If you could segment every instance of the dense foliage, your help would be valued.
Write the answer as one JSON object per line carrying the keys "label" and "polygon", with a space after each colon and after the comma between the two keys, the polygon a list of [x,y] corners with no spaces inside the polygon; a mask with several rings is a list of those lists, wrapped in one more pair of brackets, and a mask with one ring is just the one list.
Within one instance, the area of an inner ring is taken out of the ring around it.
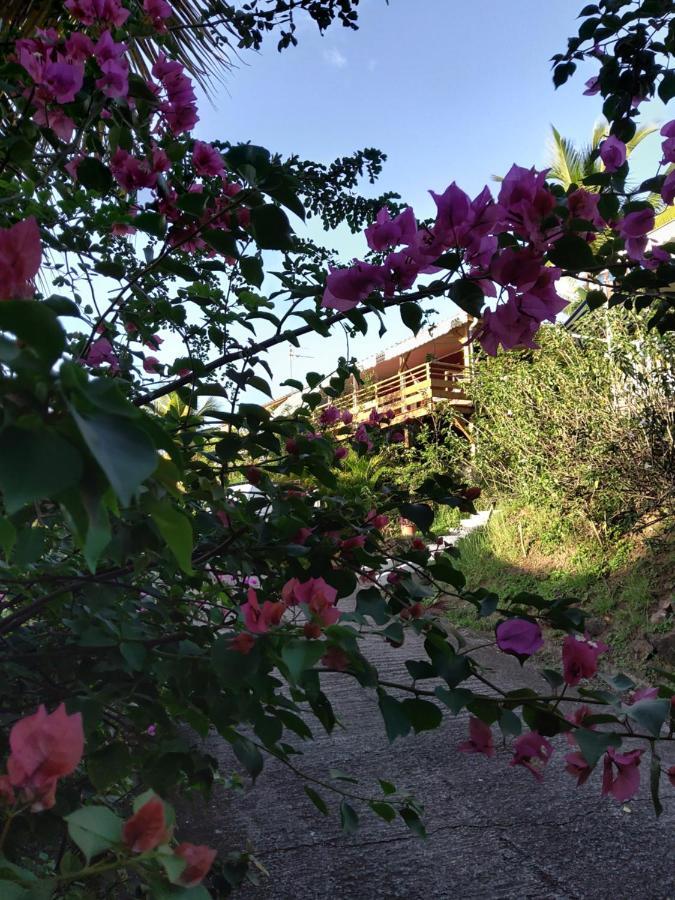
{"label": "dense foliage", "polygon": [[[646,32],[632,5],[606,1],[596,26],[582,25],[601,60],[600,83],[612,134],[600,148],[605,171],[574,191],[547,184],[546,173],[514,166],[494,199],[487,188],[473,201],[453,183],[436,201],[438,217],[420,226],[412,210],[382,210],[365,232],[373,256],[344,269],[292,230],[308,208],[334,226],[339,216],[357,228],[375,211],[352,193],[356,173],[378,167],[381,156],[369,150],[324,171],[249,145],[205,144],[191,135],[199,117],[192,83],[172,53],[172,8],[163,0],[67,0],[52,28],[19,39],[0,64],[3,132],[0,136],[0,456],[3,678],[0,693],[8,734],[7,772],[0,783],[4,820],[0,890],[12,897],[74,896],[89,883],[129,877],[145,884],[153,897],[207,897],[202,880],[214,863],[212,849],[174,840],[172,812],[160,796],[193,785],[208,791],[217,764],[189,739],[216,729],[253,779],[269,754],[303,775],[291,737],[310,738],[307,710],[329,732],[337,723],[321,677],[334,670],[375,692],[389,739],[439,726],[444,709],[471,712],[466,751],[494,755],[493,724],[513,740],[513,761],[541,779],[554,749],[549,737],[570,731],[578,749],[566,756],[566,768],[582,783],[602,759],[603,792],[623,801],[637,792],[642,754],[650,747],[653,803],[659,808],[660,741],[671,740],[673,678],[634,696],[629,678],[609,678],[606,691],[584,686],[608,648],[587,638],[574,600],[468,592],[448,553],[432,554],[420,538],[405,548],[385,580],[378,575],[389,563],[382,532],[391,516],[403,516],[428,532],[436,503],[470,511],[475,491],[445,473],[432,473],[411,495],[406,485],[373,496],[339,491],[339,466],[347,453],[365,456],[398,439],[386,409],[355,423],[328,402],[339,395],[354,366],[342,359],[334,373],[310,373],[296,413],[274,418],[250,397],[270,392],[266,349],[339,324],[366,332],[369,318],[394,305],[413,331],[421,327],[424,298],[447,298],[484,319],[478,336],[486,348],[531,346],[541,321],[563,309],[555,284],[563,272],[591,274],[609,269],[625,302],[654,305],[651,324],[664,330],[672,320],[672,301],[660,290],[675,280],[670,251],[647,245],[654,210],[627,190],[623,142],[631,136],[639,98],[669,91],[670,3],[642,3],[658,17]],[[445,630],[435,602],[450,586],[486,615],[499,612],[495,647],[524,661],[540,650],[548,627],[565,632],[560,668],[545,673],[551,690],[505,692],[473,658],[460,635]],[[410,683],[384,686],[359,644],[368,633],[402,647],[410,630],[423,636],[427,660],[407,659]],[[416,802],[384,781],[381,793],[357,801],[388,821],[398,816],[418,834],[423,830]],[[141,40],[158,48],[148,78],[132,70],[128,56]],[[357,823],[354,794],[324,779],[321,788],[340,794],[343,827]],[[349,12],[354,3],[308,3],[318,13]],[[222,868],[219,891],[242,876],[243,866]],[[439,277],[412,293],[414,279],[426,270]],[[577,688],[587,704],[574,714],[569,688]],[[666,159],[673,157],[671,122],[664,130]],[[308,783],[307,796],[322,812],[325,801]],[[656,185],[670,203],[673,186],[666,178]],[[429,691],[417,683],[433,677],[445,684]]]}

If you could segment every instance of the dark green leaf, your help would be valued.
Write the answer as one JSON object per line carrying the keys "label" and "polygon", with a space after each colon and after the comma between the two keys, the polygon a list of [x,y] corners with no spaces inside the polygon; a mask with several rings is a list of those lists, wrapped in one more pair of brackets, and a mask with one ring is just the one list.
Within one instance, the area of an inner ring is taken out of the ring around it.
{"label": "dark green leaf", "polygon": [[590,766],[594,766],[609,747],[618,747],[622,744],[619,736],[612,733],[598,732],[583,728],[579,728],[574,731],[574,736],[576,739],[583,757]]}
{"label": "dark green leaf", "polygon": [[254,781],[262,771],[264,763],[262,755],[256,746],[246,738],[240,736],[232,742],[232,748],[237,758]]}
{"label": "dark green leaf", "polygon": [[109,850],[122,842],[122,820],[106,807],[100,806],[91,806],[82,808],[64,817],[68,825],[69,836],[82,852],[87,863],[94,857]]}
{"label": "dark green leaf", "polygon": [[562,268],[577,271],[585,271],[594,267],[595,261],[592,250],[588,242],[578,235],[566,234],[554,244],[548,255],[549,261]]}
{"label": "dark green leaf", "polygon": [[158,459],[156,451],[147,433],[124,417],[101,414],[86,417],[73,410],[73,416],[84,439],[92,454],[107,477],[113,489],[122,503],[128,506],[132,497],[143,481],[155,471]]}
{"label": "dark green leaf", "polygon": [[304,790],[307,795],[314,805],[323,815],[327,815],[329,811],[325,802],[317,792],[309,786],[305,785]]}
{"label": "dark green leaf", "polygon": [[108,167],[95,157],[87,157],[79,162],[77,166],[77,182],[87,189],[96,191],[103,194],[111,190],[113,186],[113,177]]}
{"label": "dark green leaf", "polygon": [[411,302],[405,302],[400,307],[401,318],[404,324],[416,335],[422,326],[423,318],[423,311],[417,303]]}
{"label": "dark green leaf", "polygon": [[239,262],[239,267],[242,275],[248,283],[260,288],[264,279],[264,273],[261,260],[256,257],[247,256],[241,258]]}
{"label": "dark green leaf", "polygon": [[287,216],[277,205],[267,204],[251,208],[251,220],[252,232],[258,246],[263,249],[290,250],[293,246],[293,233]]}
{"label": "dark green leaf", "polygon": [[[27,300],[5,300],[0,301],[0,330],[10,332],[35,351],[50,368],[55,363],[65,348],[65,333],[54,312],[45,304]],[[2,290],[0,284],[0,296]]]}
{"label": "dark green leaf", "polygon": [[3,494],[6,512],[12,514],[30,502],[55,496],[78,483],[82,474],[82,459],[79,452],[58,434],[44,429],[34,431],[11,426],[0,433],[0,490]]}
{"label": "dark green leaf", "polygon": [[415,524],[423,531],[428,532],[434,520],[434,513],[432,507],[426,504],[420,503],[402,503],[399,508],[402,516]]}
{"label": "dark green leaf", "polygon": [[629,706],[626,706],[624,711],[632,720],[636,722],[651,735],[655,737],[659,736],[663,724],[670,712],[670,701],[665,698],[661,699],[647,699],[639,700]]}
{"label": "dark green leaf", "polygon": [[416,734],[425,730],[432,730],[438,727],[442,721],[442,715],[441,711],[437,705],[429,701],[417,698],[402,700],[402,707]]}
{"label": "dark green leaf", "polygon": [[452,301],[469,315],[475,317],[479,317],[483,308],[484,300],[484,295],[482,290],[476,282],[466,278],[461,278],[449,284],[448,293]]}
{"label": "dark green leaf", "polygon": [[340,807],[340,818],[343,831],[347,834],[355,833],[358,829],[359,825],[359,819],[357,813],[353,808],[346,800],[342,800]]}
{"label": "dark green leaf", "polygon": [[386,733],[390,742],[393,742],[397,736],[404,736],[408,734],[411,728],[411,724],[403,704],[387,694],[382,690],[378,690],[378,701],[380,710],[384,720]]}
{"label": "dark green leaf", "polygon": [[193,573],[192,562],[193,536],[192,524],[189,518],[177,509],[168,501],[152,503],[149,507],[151,517],[182,570],[189,575]]}

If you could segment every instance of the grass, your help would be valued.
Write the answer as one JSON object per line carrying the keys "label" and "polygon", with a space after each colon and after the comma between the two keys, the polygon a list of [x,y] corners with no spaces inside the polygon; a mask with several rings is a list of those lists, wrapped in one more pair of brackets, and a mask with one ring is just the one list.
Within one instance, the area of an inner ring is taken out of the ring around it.
{"label": "grass", "polygon": [[[497,511],[486,527],[467,536],[458,545],[460,556],[457,563],[466,576],[468,589],[485,588],[503,596],[524,591],[537,593],[548,599],[571,596],[587,613],[589,630],[612,647],[612,665],[643,669],[650,649],[648,638],[672,631],[672,617],[653,624],[649,618],[660,600],[671,592],[675,570],[675,547],[663,532],[622,538],[614,542],[604,542],[596,532],[580,523],[563,520],[555,511],[507,506]],[[494,627],[494,617],[479,619],[470,605],[458,601],[449,614],[454,624],[489,631]]]}

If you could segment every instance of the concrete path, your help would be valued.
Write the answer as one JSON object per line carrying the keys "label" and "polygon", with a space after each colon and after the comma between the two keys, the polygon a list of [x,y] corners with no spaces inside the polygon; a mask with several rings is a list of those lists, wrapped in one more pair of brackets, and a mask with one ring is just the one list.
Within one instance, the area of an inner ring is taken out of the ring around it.
{"label": "concrete path", "polygon": [[[341,832],[336,805],[331,802],[331,816],[322,817],[303,793],[303,782],[282,764],[271,760],[258,780],[243,796],[218,788],[209,804],[194,817],[189,832],[224,853],[248,847],[271,873],[258,887],[247,885],[236,895],[244,900],[416,900],[518,898],[569,900],[675,900],[675,790],[665,781],[663,816],[656,820],[648,795],[648,758],[644,759],[640,797],[624,805],[600,796],[599,771],[580,789],[563,769],[563,756],[569,749],[564,740],[555,739],[556,750],[541,785],[526,770],[509,767],[510,751],[501,747],[493,760],[457,752],[456,745],[466,738],[468,714],[447,715],[440,729],[388,743],[374,696],[350,679],[337,674],[325,676],[325,688],[346,731],[338,728],[328,737],[317,723],[315,742],[290,741],[304,751],[295,759],[299,768],[324,781],[332,767],[359,777],[355,792],[377,793],[377,778],[384,778],[413,794],[424,805],[428,839],[418,840],[399,820],[389,826],[364,809],[359,832],[348,837]],[[408,682],[403,661],[423,656],[414,639],[397,651],[377,638],[368,638],[363,649],[386,680]],[[482,659],[508,689],[524,686],[523,674],[514,659],[483,649]],[[239,768],[224,741],[209,739],[208,750],[220,758],[225,772]],[[672,752],[667,765],[675,763]]]}

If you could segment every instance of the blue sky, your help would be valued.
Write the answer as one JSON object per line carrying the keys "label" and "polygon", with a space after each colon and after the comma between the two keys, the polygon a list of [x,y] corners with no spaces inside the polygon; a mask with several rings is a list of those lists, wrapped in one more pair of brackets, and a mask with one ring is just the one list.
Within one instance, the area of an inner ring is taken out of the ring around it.
{"label": "blue sky", "polygon": [[[471,194],[477,193],[494,173],[504,173],[512,163],[545,165],[551,122],[568,138],[584,143],[601,111],[600,97],[582,97],[583,82],[593,71],[582,72],[556,92],[551,83],[549,57],[566,46],[566,38],[577,30],[581,0],[514,0],[474,0],[470,3],[433,0],[362,0],[359,31],[353,32],[335,24],[323,37],[309,21],[299,31],[299,46],[278,54],[273,37],[259,53],[246,53],[218,92],[212,106],[203,98],[197,136],[203,139],[249,140],[284,154],[298,153],[305,158],[326,162],[364,146],[378,147],[389,155],[382,177],[373,189],[364,184],[364,192],[395,190],[424,218],[433,210],[428,188],[442,192],[453,179]],[[311,358],[294,360],[294,377],[308,370],[327,371],[347,346],[338,332],[329,340],[312,335],[298,352]],[[307,227],[312,236],[339,250],[344,262],[365,251],[365,240],[344,230],[321,236],[315,224],[304,226],[297,218],[293,223],[298,232]],[[350,352],[360,357],[408,335],[395,312],[389,316],[392,328],[381,342],[374,331],[351,345]],[[279,384],[289,373],[288,348],[274,352],[271,361]],[[438,312],[443,319],[453,314],[453,306],[446,300]]]}

